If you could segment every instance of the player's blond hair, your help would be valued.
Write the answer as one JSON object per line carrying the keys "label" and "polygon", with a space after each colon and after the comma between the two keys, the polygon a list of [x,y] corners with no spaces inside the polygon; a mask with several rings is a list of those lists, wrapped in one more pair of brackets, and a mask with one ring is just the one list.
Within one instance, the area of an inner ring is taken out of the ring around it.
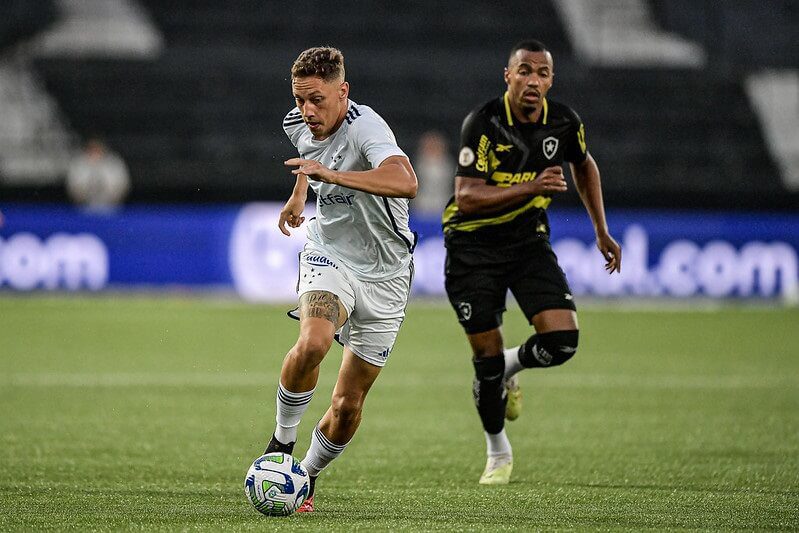
{"label": "player's blond hair", "polygon": [[341,51],[332,47],[314,47],[303,51],[293,63],[291,71],[292,79],[315,76],[327,81],[344,80],[345,75],[344,58]]}

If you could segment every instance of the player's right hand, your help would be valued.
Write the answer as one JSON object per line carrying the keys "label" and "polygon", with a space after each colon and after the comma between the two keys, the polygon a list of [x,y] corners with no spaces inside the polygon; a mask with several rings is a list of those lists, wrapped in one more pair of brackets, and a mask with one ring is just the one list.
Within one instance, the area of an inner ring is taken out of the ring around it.
{"label": "player's right hand", "polygon": [[557,166],[545,168],[531,183],[531,193],[535,195],[550,195],[555,193],[564,192],[568,189],[563,173],[562,167]]}
{"label": "player's right hand", "polygon": [[305,205],[304,201],[296,200],[291,197],[280,213],[278,224],[280,230],[285,236],[290,236],[290,233],[286,227],[286,224],[293,228],[298,228],[303,223],[305,219],[302,215]]}

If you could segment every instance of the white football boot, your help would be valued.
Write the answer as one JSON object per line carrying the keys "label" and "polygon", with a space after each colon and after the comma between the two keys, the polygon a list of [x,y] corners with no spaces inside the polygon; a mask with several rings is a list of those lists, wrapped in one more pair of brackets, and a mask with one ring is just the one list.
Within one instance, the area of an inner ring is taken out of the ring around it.
{"label": "white football boot", "polygon": [[519,384],[518,375],[517,374],[506,380],[505,384],[507,399],[505,410],[505,418],[510,421],[516,420],[520,415],[522,408],[522,392]]}
{"label": "white football boot", "polygon": [[501,485],[509,483],[513,465],[512,455],[504,455],[488,456],[485,469],[479,480],[479,484],[486,485]]}

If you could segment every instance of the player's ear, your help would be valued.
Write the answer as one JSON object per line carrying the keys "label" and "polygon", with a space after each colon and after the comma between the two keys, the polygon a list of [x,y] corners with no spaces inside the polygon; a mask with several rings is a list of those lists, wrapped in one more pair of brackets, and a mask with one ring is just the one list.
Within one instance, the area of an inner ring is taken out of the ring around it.
{"label": "player's ear", "polygon": [[509,83],[509,75],[510,73],[508,68],[506,66],[504,69],[503,77],[505,82],[508,83]]}
{"label": "player's ear", "polygon": [[339,90],[339,98],[343,100],[348,98],[349,89],[349,85],[346,81],[341,83]]}

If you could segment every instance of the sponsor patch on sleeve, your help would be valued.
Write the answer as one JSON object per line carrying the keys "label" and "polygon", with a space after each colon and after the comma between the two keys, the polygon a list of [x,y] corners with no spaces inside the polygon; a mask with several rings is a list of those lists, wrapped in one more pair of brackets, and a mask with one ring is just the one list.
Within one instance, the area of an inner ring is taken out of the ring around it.
{"label": "sponsor patch on sleeve", "polygon": [[470,148],[465,146],[461,150],[459,154],[459,159],[458,159],[460,166],[467,167],[473,164],[475,160],[475,155],[474,151]]}

